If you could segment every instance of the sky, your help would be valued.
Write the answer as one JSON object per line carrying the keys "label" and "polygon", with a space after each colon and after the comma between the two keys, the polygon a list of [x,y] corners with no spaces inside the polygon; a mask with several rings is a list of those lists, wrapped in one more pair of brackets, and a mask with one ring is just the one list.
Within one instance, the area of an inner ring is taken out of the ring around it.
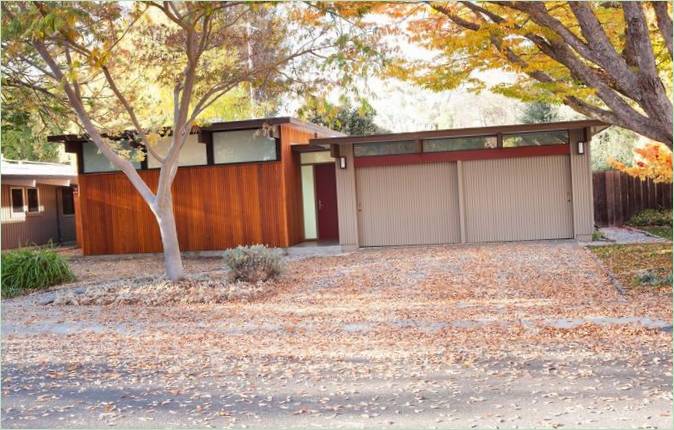
{"label": "sky", "polygon": [[[436,92],[405,82],[394,79],[383,79],[371,76],[367,81],[359,84],[360,91],[376,111],[375,121],[379,126],[392,132],[400,132],[513,124],[520,123],[519,117],[526,104],[516,100],[485,90],[478,94],[472,93],[465,87],[460,87],[454,90]],[[497,70],[481,74],[481,78],[491,86],[512,78],[512,75],[502,71]],[[296,116],[296,110],[302,103],[302,99],[293,99],[282,108],[282,115]],[[579,118],[577,113],[565,106],[560,106],[560,120]],[[327,98],[332,102],[337,104],[341,94],[340,90],[333,90]]]}
{"label": "sky", "polygon": [[[437,92],[406,82],[372,76],[357,83],[358,92],[375,108],[377,125],[392,132],[400,132],[513,124],[519,123],[519,115],[526,105],[519,100],[507,97],[485,90],[478,94],[469,91],[465,85],[454,90]],[[387,36],[386,43],[396,47],[407,60],[430,60],[436,53],[409,42],[405,36],[400,34]],[[473,76],[485,81],[488,87],[502,83],[515,81],[516,77],[514,73],[498,70],[474,72]],[[294,116],[304,100],[300,98],[294,98],[286,101],[280,114]],[[569,119],[577,119],[579,115],[563,105],[559,111],[562,120]],[[328,96],[328,100],[337,104],[343,92],[334,88]],[[391,18],[380,15],[373,15],[367,20],[385,25]]]}

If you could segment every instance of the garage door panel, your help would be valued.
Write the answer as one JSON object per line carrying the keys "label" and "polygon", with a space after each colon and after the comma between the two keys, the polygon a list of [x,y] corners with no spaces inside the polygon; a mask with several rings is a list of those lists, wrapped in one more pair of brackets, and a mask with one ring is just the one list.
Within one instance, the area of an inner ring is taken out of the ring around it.
{"label": "garage door panel", "polygon": [[356,170],[356,180],[358,199],[359,238],[361,246],[373,246],[454,243],[460,241],[460,234],[457,173],[456,162],[394,166],[363,167]]}
{"label": "garage door panel", "polygon": [[573,237],[570,166],[569,155],[469,161],[464,162],[464,189],[466,218],[466,237],[468,242],[502,241],[571,238]]}

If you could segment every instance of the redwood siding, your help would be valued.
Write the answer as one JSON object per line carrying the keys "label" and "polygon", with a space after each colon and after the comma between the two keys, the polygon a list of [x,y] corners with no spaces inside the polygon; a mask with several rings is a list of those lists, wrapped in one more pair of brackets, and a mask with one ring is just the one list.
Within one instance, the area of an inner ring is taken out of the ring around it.
{"label": "redwood siding", "polygon": [[[233,165],[179,168],[173,186],[174,209],[180,246],[182,251],[223,249],[243,244],[261,243],[277,247],[288,247],[283,201],[278,193],[283,187],[281,162],[267,162]],[[84,255],[99,254],[161,252],[162,248],[159,231],[154,215],[124,174],[117,173],[88,174],[79,176],[79,203],[83,222],[81,244]],[[152,190],[156,190],[159,173],[158,169],[138,172]]]}
{"label": "redwood siding", "polygon": [[292,150],[292,145],[297,144],[308,144],[310,139],[315,137],[317,133],[299,128],[290,124],[284,124],[280,126],[282,147],[282,159],[287,160],[284,164],[284,184],[285,194],[284,201],[286,202],[287,212],[286,224],[288,237],[287,238],[289,244],[295,244],[304,240],[304,226],[301,187],[300,161],[299,159],[300,155]]}
{"label": "redwood siding", "polygon": [[[182,251],[219,250],[239,245],[260,243],[275,247],[287,247],[303,240],[301,185],[298,154],[292,151],[291,144],[305,144],[317,134],[292,124],[281,124],[280,129],[280,161],[204,166],[180,167],[173,184],[173,199],[179,243]],[[82,229],[78,229],[78,241],[85,255],[158,252],[162,251],[160,235],[154,215],[124,174],[120,172],[79,174],[79,193],[76,203],[80,213]],[[152,190],[156,190],[160,169],[139,170],[140,175]]]}

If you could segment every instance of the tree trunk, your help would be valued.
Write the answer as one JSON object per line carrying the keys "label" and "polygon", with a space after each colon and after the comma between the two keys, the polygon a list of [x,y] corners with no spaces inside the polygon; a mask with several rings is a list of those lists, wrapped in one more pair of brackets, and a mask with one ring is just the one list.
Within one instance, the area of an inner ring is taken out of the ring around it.
{"label": "tree trunk", "polygon": [[156,212],[157,221],[159,226],[162,241],[165,267],[168,278],[172,281],[182,280],[184,277],[184,270],[179,245],[173,209],[172,201],[169,196],[166,202],[161,203]]}

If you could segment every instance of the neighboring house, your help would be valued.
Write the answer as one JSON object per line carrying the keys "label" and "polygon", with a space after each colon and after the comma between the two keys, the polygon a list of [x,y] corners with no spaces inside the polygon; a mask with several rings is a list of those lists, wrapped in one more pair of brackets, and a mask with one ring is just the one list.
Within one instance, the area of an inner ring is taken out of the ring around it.
{"label": "neighboring house", "polygon": [[[586,239],[592,236],[593,224],[589,143],[592,136],[606,125],[597,121],[579,121],[364,136],[344,136],[331,130],[291,118],[268,118],[218,123],[202,128],[190,137],[180,155],[180,164],[173,189],[178,236],[182,250],[218,250],[242,244],[262,243],[283,248],[308,240],[338,242],[345,248],[375,246],[571,238]],[[79,136],[52,136],[52,140],[66,142],[66,150],[77,154],[79,173],[79,198],[75,199],[83,225],[78,239],[85,255],[161,251],[160,235],[153,215],[123,173],[116,171],[91,142]],[[136,165],[142,177],[154,188],[158,178],[158,163],[151,157]],[[272,128],[274,137],[267,137],[259,130]]]}
{"label": "neighboring house", "polygon": [[24,246],[41,245],[49,243],[67,243],[75,241],[76,231],[74,196],[77,176],[72,166],[66,164],[7,160],[2,158],[0,166],[1,198],[2,209],[1,218],[1,241],[2,249],[9,249]]}

